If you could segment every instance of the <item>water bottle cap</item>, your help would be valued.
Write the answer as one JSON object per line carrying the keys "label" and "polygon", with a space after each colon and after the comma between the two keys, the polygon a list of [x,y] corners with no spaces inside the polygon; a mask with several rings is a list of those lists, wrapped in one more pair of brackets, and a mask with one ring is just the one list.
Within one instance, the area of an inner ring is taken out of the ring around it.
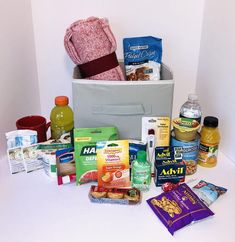
{"label": "water bottle cap", "polygon": [[188,97],[189,100],[194,101],[198,101],[198,95],[194,94],[189,94]]}
{"label": "water bottle cap", "polygon": [[140,162],[145,162],[147,157],[146,154],[146,152],[142,150],[141,150],[137,152],[137,160]]}
{"label": "water bottle cap", "polygon": [[68,105],[69,101],[68,97],[66,96],[57,96],[55,99],[55,105],[61,106]]}
{"label": "water bottle cap", "polygon": [[208,116],[204,118],[204,120],[203,124],[208,127],[213,127],[214,128],[218,127],[218,118],[212,116]]}

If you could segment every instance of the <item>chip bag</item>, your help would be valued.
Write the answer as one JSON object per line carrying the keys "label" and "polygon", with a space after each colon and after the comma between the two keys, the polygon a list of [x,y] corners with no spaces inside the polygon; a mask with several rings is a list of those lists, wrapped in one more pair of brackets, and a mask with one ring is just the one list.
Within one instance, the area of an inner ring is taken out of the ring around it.
{"label": "chip bag", "polygon": [[192,189],[203,202],[208,206],[210,206],[214,201],[218,199],[219,196],[225,193],[226,193],[227,189],[219,186],[217,186],[211,183],[202,180],[196,185],[195,185]]}
{"label": "chip bag", "polygon": [[197,196],[184,182],[180,186],[173,190],[168,192],[164,192],[158,196],[148,199],[147,202],[153,211],[167,228],[169,232],[173,235],[175,231],[176,231],[191,223],[205,218],[214,215],[214,214]]}
{"label": "chip bag", "polygon": [[160,80],[160,72],[162,60],[162,40],[158,38],[150,36],[143,36],[145,37],[123,38],[124,60],[127,80],[133,81],[140,80]]}
{"label": "chip bag", "polygon": [[97,173],[96,150],[96,142],[101,141],[116,140],[118,136],[118,132],[116,127],[103,127],[99,128],[74,128],[74,145],[75,153],[76,175],[76,183],[79,184],[87,183],[91,181],[97,181]]}

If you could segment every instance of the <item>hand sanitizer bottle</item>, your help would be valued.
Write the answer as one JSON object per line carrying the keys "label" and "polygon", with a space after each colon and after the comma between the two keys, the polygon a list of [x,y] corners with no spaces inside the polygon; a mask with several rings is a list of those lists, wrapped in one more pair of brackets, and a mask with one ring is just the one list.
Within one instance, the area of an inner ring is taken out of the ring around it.
{"label": "hand sanitizer bottle", "polygon": [[132,175],[131,179],[132,183],[132,186],[139,189],[140,191],[144,191],[144,192],[149,190],[151,181],[151,164],[147,161],[146,157],[146,152],[141,150],[142,151],[138,151],[137,155],[137,159],[133,161],[132,166]]}

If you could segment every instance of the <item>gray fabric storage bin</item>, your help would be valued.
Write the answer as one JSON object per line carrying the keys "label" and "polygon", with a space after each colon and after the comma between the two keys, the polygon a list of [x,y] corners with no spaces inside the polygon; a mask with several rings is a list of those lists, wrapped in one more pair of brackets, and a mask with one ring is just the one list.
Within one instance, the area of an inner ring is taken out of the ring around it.
{"label": "gray fabric storage bin", "polygon": [[141,139],[141,124],[143,116],[167,116],[171,117],[172,109],[174,84],[173,79],[173,75],[169,68],[162,63],[161,74],[161,80],[157,81],[111,81],[76,79],[80,77],[77,67],[74,71],[74,79],[72,85],[73,96],[74,124],[75,128],[115,126],[119,129],[119,135],[120,139]]}

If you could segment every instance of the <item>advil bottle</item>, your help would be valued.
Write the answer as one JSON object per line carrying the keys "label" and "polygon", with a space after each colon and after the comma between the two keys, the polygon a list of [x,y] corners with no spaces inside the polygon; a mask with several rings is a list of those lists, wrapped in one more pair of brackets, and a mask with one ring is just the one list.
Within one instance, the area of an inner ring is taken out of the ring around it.
{"label": "advil bottle", "polygon": [[73,138],[74,119],[74,115],[72,109],[68,106],[69,100],[70,99],[66,96],[57,96],[55,99],[55,106],[51,111],[50,117],[51,123],[51,138],[54,139],[61,139],[59,138],[69,139],[73,142],[72,136]]}

